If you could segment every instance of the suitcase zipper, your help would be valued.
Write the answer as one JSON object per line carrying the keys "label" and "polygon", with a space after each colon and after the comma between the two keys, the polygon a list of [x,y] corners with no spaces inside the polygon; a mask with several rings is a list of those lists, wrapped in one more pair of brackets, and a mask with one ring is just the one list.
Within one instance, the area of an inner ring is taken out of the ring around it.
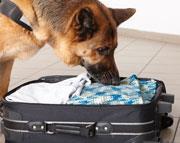
{"label": "suitcase zipper", "polygon": [[145,122],[141,123],[118,123],[98,122],[52,122],[48,122],[50,121],[44,122],[32,122],[24,121],[12,120],[4,118],[3,120],[4,124],[4,129],[7,130],[14,132],[29,133],[43,133],[52,135],[55,134],[72,134],[87,137],[93,137],[97,135],[100,136],[104,135],[111,136],[129,136],[127,135],[135,136],[146,135],[151,134],[156,132],[153,128],[149,130],[146,130],[142,132],[136,132],[130,131],[132,132],[128,132],[120,131],[122,132],[113,131],[113,126],[117,127],[118,126],[132,126],[136,127],[139,126],[143,126],[152,125],[153,127],[154,121]]}
{"label": "suitcase zipper", "polygon": [[[95,122],[71,122],[61,121],[63,122],[59,121],[44,121],[45,123],[50,124],[72,124],[70,125],[75,124],[80,124],[83,125],[92,124]],[[110,124],[115,125],[144,125],[153,124],[154,122],[154,120],[146,122],[132,123],[124,123],[126,122],[122,123],[113,122]],[[12,122],[17,123],[27,123],[30,121],[25,121],[15,120],[11,119],[3,118],[3,120]]]}
{"label": "suitcase zipper", "polygon": [[[117,133],[103,134],[98,134],[95,136],[109,136],[107,135],[114,136],[138,136],[152,134],[156,132],[155,130],[151,130],[153,131],[146,132],[132,133]],[[4,129],[12,132],[23,133],[34,133],[27,130],[22,130],[10,129],[6,127],[4,127]],[[51,135],[55,134],[51,132],[48,133],[47,131],[47,134]]]}

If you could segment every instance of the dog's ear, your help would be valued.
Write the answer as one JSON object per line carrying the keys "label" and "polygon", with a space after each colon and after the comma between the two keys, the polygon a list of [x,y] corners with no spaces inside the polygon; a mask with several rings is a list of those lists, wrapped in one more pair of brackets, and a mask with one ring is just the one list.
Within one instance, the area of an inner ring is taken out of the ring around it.
{"label": "dog's ear", "polygon": [[97,30],[97,26],[96,21],[94,17],[94,15],[91,9],[89,8],[82,8],[80,11],[79,10],[75,16],[74,21],[74,26],[73,24],[76,33],[76,37],[75,40],[80,41],[84,41],[91,38],[93,35]]}
{"label": "dog's ear", "polygon": [[136,9],[131,8],[123,9],[114,9],[110,8],[111,11],[114,19],[115,19],[117,26],[118,26],[122,23],[127,20],[135,14],[136,10]]}

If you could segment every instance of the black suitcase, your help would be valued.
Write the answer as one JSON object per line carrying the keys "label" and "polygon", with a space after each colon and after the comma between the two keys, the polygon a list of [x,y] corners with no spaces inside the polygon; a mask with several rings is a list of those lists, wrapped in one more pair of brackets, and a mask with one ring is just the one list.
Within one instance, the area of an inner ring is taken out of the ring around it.
{"label": "black suitcase", "polygon": [[[39,104],[17,103],[8,102],[4,100],[1,104],[3,122],[2,123],[2,129],[6,139],[6,143],[93,143],[135,143],[156,142],[160,142],[160,134],[161,130],[168,127],[172,125],[173,119],[168,116],[168,113],[171,112],[171,106],[174,101],[174,95],[167,95],[165,87],[162,81],[157,81],[158,85],[157,92],[154,98],[150,104],[140,105],[112,105],[114,106],[106,105],[89,106],[69,105],[57,105]],[[33,83],[44,82],[52,83],[61,81],[71,76],[51,76],[49,77],[44,77],[38,80],[26,83],[9,92],[8,95],[12,94],[14,92],[23,86]]]}

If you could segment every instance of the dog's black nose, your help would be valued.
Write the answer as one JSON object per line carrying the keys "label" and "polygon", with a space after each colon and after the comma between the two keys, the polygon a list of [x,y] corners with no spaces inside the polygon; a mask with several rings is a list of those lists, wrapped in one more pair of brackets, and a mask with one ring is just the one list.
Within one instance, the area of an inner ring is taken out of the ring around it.
{"label": "dog's black nose", "polygon": [[96,79],[98,79],[98,83],[99,82],[106,85],[115,85],[116,86],[120,84],[120,79],[118,75],[116,76],[111,76],[111,74],[107,73],[109,74],[104,74],[104,75]]}
{"label": "dog's black nose", "polygon": [[120,77],[115,77],[117,78],[113,78],[112,81],[112,85],[120,85]]}
{"label": "dog's black nose", "polygon": [[114,78],[112,78],[105,81],[104,84],[108,85],[112,85],[116,86],[120,85],[120,78],[118,77]]}

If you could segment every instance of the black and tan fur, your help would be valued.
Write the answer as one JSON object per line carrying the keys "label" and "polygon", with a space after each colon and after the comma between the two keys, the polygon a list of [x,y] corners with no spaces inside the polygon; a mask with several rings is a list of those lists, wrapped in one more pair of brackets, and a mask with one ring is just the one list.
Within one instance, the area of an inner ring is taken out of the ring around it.
{"label": "black and tan fur", "polygon": [[107,84],[118,84],[119,78],[119,74],[114,59],[114,51],[117,46],[117,29],[118,25],[130,18],[135,13],[135,9],[110,9],[106,7],[97,0],[10,0],[13,2],[20,8],[32,26],[33,31],[29,31],[23,28],[4,15],[0,14],[0,85],[0,95],[2,98],[7,91],[9,83],[11,70],[13,62],[16,58],[24,59],[32,56],[47,43],[51,45],[57,56],[67,64],[75,66],[80,65],[84,66],[92,76],[94,78],[100,82]]}

